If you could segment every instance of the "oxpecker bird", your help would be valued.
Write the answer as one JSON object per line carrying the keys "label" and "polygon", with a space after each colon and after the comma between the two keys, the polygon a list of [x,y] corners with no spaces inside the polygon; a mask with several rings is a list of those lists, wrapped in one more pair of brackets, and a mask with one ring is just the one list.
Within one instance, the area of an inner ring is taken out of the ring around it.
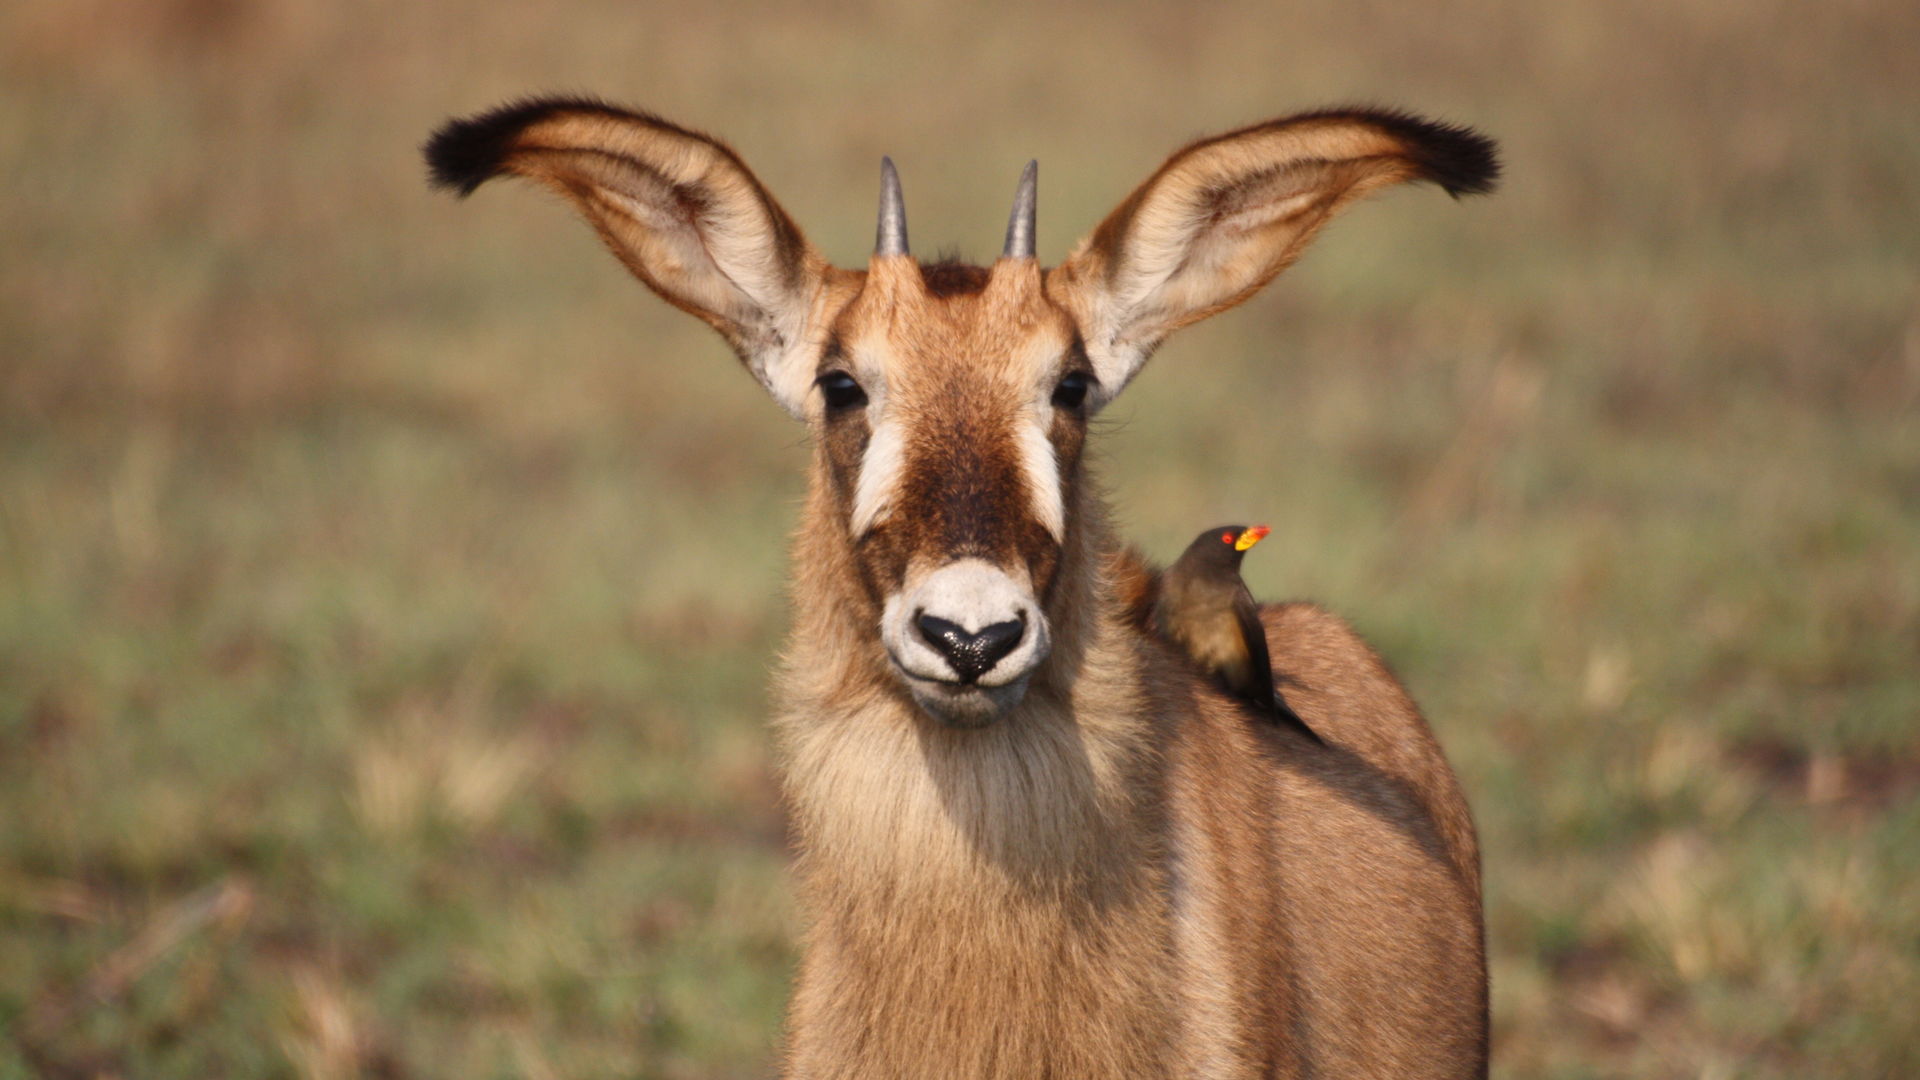
{"label": "oxpecker bird", "polygon": [[1240,575],[1240,565],[1247,551],[1270,533],[1266,526],[1219,526],[1202,532],[1163,574],[1153,612],[1154,630],[1181,649],[1229,691],[1251,703],[1281,724],[1296,728],[1319,743],[1320,739],[1295,713],[1276,690],[1267,644],[1257,605]]}

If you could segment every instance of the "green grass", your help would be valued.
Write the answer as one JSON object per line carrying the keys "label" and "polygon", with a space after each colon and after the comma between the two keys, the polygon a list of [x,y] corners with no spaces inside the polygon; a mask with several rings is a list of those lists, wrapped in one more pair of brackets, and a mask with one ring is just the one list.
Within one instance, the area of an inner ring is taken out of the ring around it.
{"label": "green grass", "polygon": [[768,1073],[797,930],[763,724],[805,441],[702,328],[644,295],[551,200],[503,187],[462,204],[426,193],[414,147],[438,120],[535,89],[585,87],[728,135],[833,258],[863,260],[879,153],[901,162],[917,240],[990,255],[1019,164],[1043,158],[1040,248],[1052,260],[1184,137],[1331,100],[1392,101],[1482,125],[1505,143],[1511,183],[1488,201],[1404,191],[1356,211],[1269,293],[1174,340],[1103,422],[1098,459],[1131,535],[1163,557],[1211,520],[1269,520],[1276,532],[1247,567],[1257,594],[1318,598],[1360,625],[1422,701],[1468,788],[1485,844],[1500,1077],[1897,1077],[1920,1072],[1920,478],[1919,14],[1874,0],[1808,15],[1785,0],[1420,8],[1112,5],[717,9],[594,4],[539,22],[510,6],[160,3],[125,9],[87,1],[15,5],[0,24],[0,698],[0,1076],[734,1077]]}

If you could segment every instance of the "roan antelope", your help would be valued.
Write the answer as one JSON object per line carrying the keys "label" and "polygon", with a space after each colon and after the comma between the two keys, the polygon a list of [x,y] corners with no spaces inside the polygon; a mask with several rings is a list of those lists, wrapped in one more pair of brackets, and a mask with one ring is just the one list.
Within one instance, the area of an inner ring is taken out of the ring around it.
{"label": "roan antelope", "polygon": [[794,1077],[1428,1077],[1485,1075],[1486,989],[1477,840],[1458,784],[1411,699],[1365,643],[1340,619],[1308,604],[1267,605],[1260,614],[1289,702],[1326,745],[1257,717],[1212,686],[1145,629],[1155,578],[1115,537],[1083,452],[1089,418],[1121,391],[1169,332],[1242,302],[1294,260],[1336,210],[1390,183],[1430,180],[1455,195],[1489,190],[1498,170],[1491,142],[1468,130],[1375,110],[1322,111],[1255,125],[1180,149],[1055,267],[1043,270],[1034,251],[1035,167],[1021,177],[1002,255],[989,267],[919,263],[910,255],[899,179],[884,161],[877,248],[864,271],[830,267],[731,148],[659,118],[584,100],[533,100],[444,126],[426,148],[436,182],[465,194],[501,172],[541,182],[572,201],[625,266],[661,297],[717,329],[767,391],[812,432],[814,464],[793,560],[794,627],[777,683],[780,773],[800,847],[796,889],[810,924],[788,1018],[786,1072]]}

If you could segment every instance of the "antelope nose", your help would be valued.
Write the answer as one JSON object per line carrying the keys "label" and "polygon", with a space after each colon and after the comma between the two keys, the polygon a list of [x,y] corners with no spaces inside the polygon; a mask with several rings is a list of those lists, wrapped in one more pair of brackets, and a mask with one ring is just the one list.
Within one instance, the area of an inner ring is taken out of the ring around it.
{"label": "antelope nose", "polygon": [[945,658],[961,683],[971,684],[1017,647],[1025,634],[1025,620],[999,622],[984,627],[976,633],[970,633],[957,624],[922,612],[914,621],[922,637]]}

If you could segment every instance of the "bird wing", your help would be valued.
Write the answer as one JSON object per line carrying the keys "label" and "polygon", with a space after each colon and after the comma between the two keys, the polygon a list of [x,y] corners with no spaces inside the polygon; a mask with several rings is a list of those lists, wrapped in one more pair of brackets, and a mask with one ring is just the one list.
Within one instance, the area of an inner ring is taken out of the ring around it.
{"label": "bird wing", "polygon": [[1233,601],[1233,612],[1243,639],[1249,666],[1248,684],[1245,690],[1246,696],[1265,708],[1275,708],[1276,695],[1273,683],[1271,663],[1263,626],[1260,620],[1257,604],[1243,583],[1237,588]]}
{"label": "bird wing", "polygon": [[1233,604],[1233,611],[1246,647],[1250,670],[1247,696],[1257,704],[1273,712],[1284,725],[1293,727],[1316,742],[1324,742],[1294,711],[1279,694],[1273,680],[1273,671],[1264,628],[1257,604],[1243,583],[1237,590]]}

